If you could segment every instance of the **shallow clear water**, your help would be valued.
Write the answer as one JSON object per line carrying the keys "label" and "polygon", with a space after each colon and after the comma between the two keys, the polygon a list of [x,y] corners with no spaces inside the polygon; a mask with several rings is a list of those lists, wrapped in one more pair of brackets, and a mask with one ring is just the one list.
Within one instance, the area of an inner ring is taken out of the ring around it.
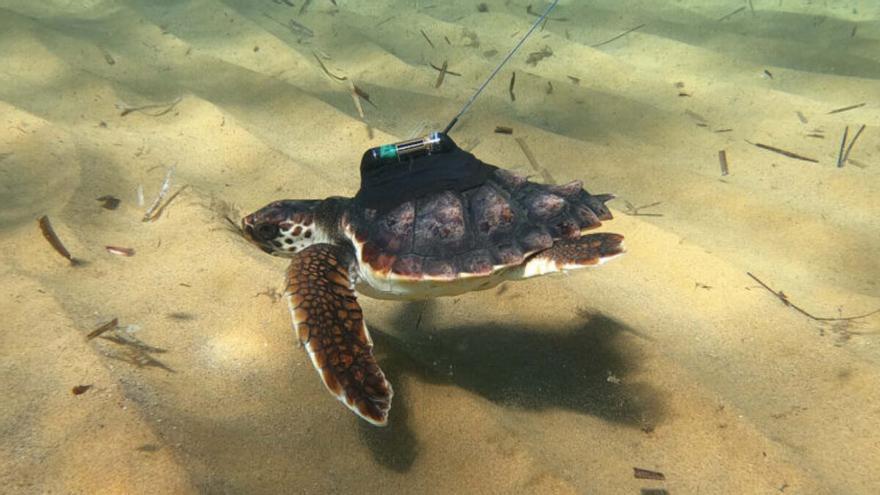
{"label": "shallow clear water", "polygon": [[[880,5],[865,1],[562,1],[549,22],[534,35],[455,128],[452,137],[483,160],[541,180],[583,180],[590,192],[618,194],[605,229],[626,235],[628,254],[598,269],[504,285],[498,289],[419,304],[361,299],[380,363],[396,389],[389,428],[369,427],[327,394],[292,332],[282,292],[285,261],[265,255],[243,241],[226,223],[275,199],[352,195],[359,185],[357,166],[364,149],[442,128],[547,4],[496,0],[480,13],[476,2],[315,0],[304,1],[0,1],[0,384],[0,490],[12,493],[634,493],[659,488],[672,493],[873,493],[880,484],[877,463],[880,440],[880,314],[850,319],[880,309],[880,91]],[[44,239],[35,220],[44,214],[80,265],[72,268]],[[172,165],[171,202],[152,223],[141,221]],[[370,95],[359,115],[348,80]],[[119,327],[88,341],[85,335],[115,317]],[[637,479],[632,468],[663,472],[666,481]],[[106,252],[107,244],[136,250],[130,258]],[[122,200],[114,211],[95,199],[107,194]],[[523,139],[537,162],[531,165],[517,140]],[[722,175],[719,152],[724,150],[729,174]],[[438,70],[446,62],[449,72],[438,87]],[[494,133],[496,126],[512,127],[513,135]]]}

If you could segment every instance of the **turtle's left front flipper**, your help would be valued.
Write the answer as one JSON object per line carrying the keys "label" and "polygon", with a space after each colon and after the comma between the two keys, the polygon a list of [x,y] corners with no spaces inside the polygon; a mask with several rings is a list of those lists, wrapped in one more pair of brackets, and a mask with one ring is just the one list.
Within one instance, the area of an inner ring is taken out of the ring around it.
{"label": "turtle's left front flipper", "polygon": [[295,255],[288,270],[288,286],[286,292],[293,321],[299,340],[307,349],[313,364],[330,392],[357,414],[374,425],[385,426],[394,391],[372,355],[372,343],[351,283],[349,270],[352,254],[345,248],[328,244],[314,244]]}

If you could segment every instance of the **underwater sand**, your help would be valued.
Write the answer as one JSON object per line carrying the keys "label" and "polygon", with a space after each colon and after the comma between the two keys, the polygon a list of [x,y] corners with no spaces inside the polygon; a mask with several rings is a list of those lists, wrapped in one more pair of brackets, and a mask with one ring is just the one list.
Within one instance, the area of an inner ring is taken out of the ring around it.
{"label": "underwater sand", "polygon": [[[225,222],[275,199],[352,195],[358,187],[357,165],[364,149],[443,127],[533,20],[524,2],[487,1],[488,13],[477,13],[476,2],[315,0],[301,13],[302,3],[202,0],[189,2],[1,0],[0,5],[0,387],[0,491],[7,493],[636,493],[647,487],[674,493],[869,494],[880,485],[880,314],[856,320],[818,321],[796,312],[746,274],[751,273],[815,317],[849,317],[880,309],[880,7],[874,1],[562,1],[550,22],[527,43],[454,130],[453,138],[486,162],[561,182],[581,178],[590,192],[618,194],[607,230],[625,234],[629,254],[595,270],[523,282],[460,297],[410,304],[361,299],[383,368],[396,388],[389,428],[371,428],[328,395],[294,337],[281,291],[286,263],[248,246]],[[188,185],[153,223],[141,220],[170,166],[176,166],[170,193]],[[72,267],[45,242],[35,220],[45,213],[81,267]],[[313,52],[332,73],[351,78],[377,106],[363,102],[367,130],[345,85],[326,76]],[[845,126],[851,138],[865,124],[844,168],[835,166]],[[115,316],[121,327],[90,341],[84,336]],[[633,467],[662,472],[666,481],[634,479]],[[814,164],[751,145],[757,142],[815,159]],[[95,198],[107,194],[123,200],[118,210],[104,210]],[[541,169],[533,169],[515,139],[524,138]],[[105,244],[134,248],[132,258],[108,254]],[[553,55],[529,65],[527,57],[547,46]],[[444,59],[455,73],[434,87]],[[730,175],[721,176],[718,151],[726,150]],[[516,71],[515,102],[507,94],[512,71]],[[147,206],[136,205],[137,186],[143,186]],[[513,127],[513,136],[493,133],[497,125]],[[122,116],[124,107],[157,106]],[[644,23],[618,40],[595,46]],[[292,18],[313,32],[289,27]]]}

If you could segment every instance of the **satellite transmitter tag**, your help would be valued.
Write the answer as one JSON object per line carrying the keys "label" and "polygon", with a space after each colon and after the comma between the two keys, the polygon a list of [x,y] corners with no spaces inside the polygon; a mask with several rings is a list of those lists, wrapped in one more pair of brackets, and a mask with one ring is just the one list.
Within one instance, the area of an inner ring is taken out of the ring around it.
{"label": "satellite transmitter tag", "polygon": [[362,157],[361,170],[367,170],[389,164],[398,163],[421,156],[447,152],[455,148],[454,144],[447,135],[460,118],[470,107],[485,88],[540,24],[556,6],[559,0],[554,0],[541,16],[536,20],[527,32],[512,49],[470,98],[459,112],[449,123],[443,131],[430,133],[423,137],[375,147],[367,150]]}

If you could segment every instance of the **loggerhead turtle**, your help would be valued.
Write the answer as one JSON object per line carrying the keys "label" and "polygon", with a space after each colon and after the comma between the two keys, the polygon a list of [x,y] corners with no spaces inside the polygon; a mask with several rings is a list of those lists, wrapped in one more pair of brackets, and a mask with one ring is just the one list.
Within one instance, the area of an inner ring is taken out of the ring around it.
{"label": "loggerhead turtle", "polygon": [[381,299],[417,300],[492,288],[502,282],[597,265],[623,252],[622,235],[611,233],[584,234],[612,217],[604,203],[613,198],[610,194],[590,195],[577,180],[564,185],[539,184],[506,170],[485,163],[458,147],[443,133],[443,152],[391,164],[376,163],[365,153],[361,166],[361,187],[355,198],[331,197],[321,200],[284,200],[271,203],[241,220],[244,237],[269,254],[291,258],[285,292],[295,331],[328,390],[359,416],[375,425],[386,426],[393,390],[372,354],[372,343],[355,293]]}

